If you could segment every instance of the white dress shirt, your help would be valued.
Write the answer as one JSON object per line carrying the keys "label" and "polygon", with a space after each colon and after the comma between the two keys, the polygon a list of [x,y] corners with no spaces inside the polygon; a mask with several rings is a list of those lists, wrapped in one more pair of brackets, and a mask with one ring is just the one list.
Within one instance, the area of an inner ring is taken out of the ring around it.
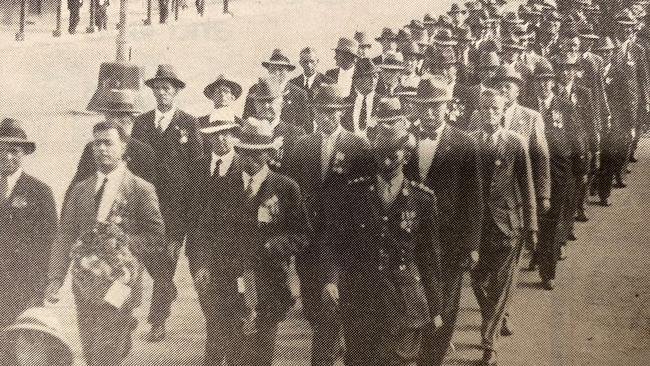
{"label": "white dress shirt", "polygon": [[400,191],[403,183],[404,175],[401,169],[398,174],[389,181],[387,181],[379,175],[377,177],[377,183],[378,189],[381,194],[382,199],[385,205],[388,206],[392,204]]}
{"label": "white dress shirt", "polygon": [[331,158],[335,148],[337,140],[342,130],[342,126],[338,125],[335,131],[328,135],[322,134],[321,155],[321,177],[325,176],[329,170]]}
{"label": "white dress shirt", "polygon": [[261,186],[266,179],[269,173],[269,169],[268,165],[264,165],[256,174],[251,177],[248,173],[242,171],[242,178],[244,186],[244,192],[248,189],[249,182],[251,185],[251,192],[252,196],[256,196]]}
{"label": "white dress shirt", "polygon": [[222,161],[220,162],[218,175],[221,177],[225,176],[229,169],[234,157],[234,150],[231,149],[227,154],[222,156],[218,155],[213,152],[212,153],[210,168],[210,176],[214,176],[216,167],[218,161]]}
{"label": "white dress shirt", "polygon": [[418,144],[418,157],[420,177],[425,178],[428,174],[436,152],[441,136],[443,131],[447,124],[443,122],[440,127],[436,130],[437,136],[435,140],[428,139],[430,138],[421,139]]}
{"label": "white dress shirt", "polygon": [[305,82],[306,83],[302,85],[307,89],[310,89],[312,86],[314,82],[315,78],[317,74],[315,71],[311,76],[303,75]]}
{"label": "white dress shirt", "polygon": [[361,108],[362,108],[363,100],[365,97],[366,103],[366,128],[370,126],[375,94],[374,90],[364,97],[362,94],[358,93],[355,100],[353,111],[353,127],[355,133],[365,132],[360,129],[359,125]]}
{"label": "white dress shirt", "polygon": [[548,97],[545,99],[538,99],[538,103],[540,107],[540,111],[539,112],[543,115],[550,109],[552,100],[555,94],[551,93],[550,93]]}
{"label": "white dress shirt", "polygon": [[[7,181],[7,185],[5,195],[4,199],[5,198],[6,199],[10,197],[12,192],[16,185],[18,180],[21,176],[23,172],[22,168],[18,168],[15,172],[10,175],[6,176]],[[0,179],[2,179],[1,176]]]}
{"label": "white dress shirt", "polygon": [[155,119],[154,119],[156,127],[157,128],[164,132],[170,124],[172,120],[176,110],[175,106],[170,109],[170,110],[166,112],[162,112],[157,109],[155,109]]}
{"label": "white dress shirt", "polygon": [[103,194],[100,201],[97,212],[97,220],[102,222],[107,220],[123,179],[126,169],[124,163],[120,163],[120,165],[108,174],[97,171],[97,180],[94,191],[97,195],[106,177],[108,179],[104,188]]}
{"label": "white dress shirt", "polygon": [[353,78],[352,78],[354,71],[355,67],[353,65],[349,70],[345,70],[341,68],[339,68],[337,83],[341,91],[346,95],[352,90]]}

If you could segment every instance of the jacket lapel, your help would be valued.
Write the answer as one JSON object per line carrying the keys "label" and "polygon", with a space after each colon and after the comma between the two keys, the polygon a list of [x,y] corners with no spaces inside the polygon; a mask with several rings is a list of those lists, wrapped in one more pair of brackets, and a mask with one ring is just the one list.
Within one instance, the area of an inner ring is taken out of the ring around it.
{"label": "jacket lapel", "polygon": [[445,126],[441,135],[430,167],[428,172],[427,177],[431,177],[433,172],[438,172],[446,160],[448,155],[451,150],[451,126]]}

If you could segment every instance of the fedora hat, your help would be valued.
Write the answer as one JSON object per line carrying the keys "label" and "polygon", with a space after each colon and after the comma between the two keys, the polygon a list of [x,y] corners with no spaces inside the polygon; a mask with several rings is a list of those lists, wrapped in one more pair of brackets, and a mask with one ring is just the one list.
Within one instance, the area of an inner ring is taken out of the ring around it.
{"label": "fedora hat", "polygon": [[294,65],[292,65],[287,56],[284,55],[281,49],[274,49],[268,61],[262,62],[262,66],[266,68],[273,66],[279,66],[284,67],[290,71],[292,71],[297,67]]}
{"label": "fedora hat", "polygon": [[377,123],[384,123],[391,124],[400,120],[404,120],[406,118],[403,112],[400,100],[396,97],[392,97],[388,98],[381,98],[378,102],[375,111],[375,115]]}
{"label": "fedora hat", "polygon": [[216,80],[206,86],[203,91],[205,96],[209,99],[211,99],[215,89],[219,86],[225,85],[230,88],[236,100],[240,97],[242,93],[242,89],[241,85],[231,80],[227,79],[221,74],[217,78]]}
{"label": "fedora hat", "polygon": [[381,42],[379,41],[386,40],[390,40],[394,41],[397,37],[397,35],[391,28],[385,27],[385,29],[384,27],[380,36],[376,38],[376,41]]}
{"label": "fedora hat", "polygon": [[537,62],[534,68],[533,73],[533,78],[538,80],[545,79],[555,79],[556,76],[552,65],[549,61],[545,59],[541,59],[541,60]]}
{"label": "fedora hat", "polygon": [[443,48],[432,50],[430,52],[432,66],[442,66],[455,65],[458,63],[455,52],[452,47],[443,47]]}
{"label": "fedora hat", "polygon": [[0,124],[0,142],[22,146],[24,149],[26,154],[32,154],[35,150],[36,146],[34,142],[28,139],[25,132],[21,126],[21,122],[17,120],[10,118],[4,118]]}
{"label": "fedora hat", "polygon": [[90,100],[86,108],[89,111],[96,111],[103,100],[108,90],[113,89],[130,89],[137,93],[136,100],[137,109],[143,110],[143,97],[141,91],[144,85],[145,73],[144,68],[138,65],[126,62],[105,62],[100,65],[98,79],[97,88]]}
{"label": "fedora hat", "polygon": [[472,42],[476,40],[468,26],[461,26],[457,28],[455,37],[454,37],[457,41],[468,42]]}
{"label": "fedora hat", "polygon": [[578,32],[580,37],[583,38],[595,40],[597,40],[600,38],[597,34],[596,36],[593,25],[587,22],[582,22],[578,27]]}
{"label": "fedora hat", "polygon": [[239,133],[238,140],[235,144],[235,148],[246,150],[261,150],[278,149],[282,143],[282,137],[274,138],[274,129],[268,121],[259,119],[252,117],[248,117],[242,125]]}
{"label": "fedora hat", "polygon": [[447,84],[444,79],[437,77],[429,77],[421,80],[416,91],[416,95],[407,97],[411,102],[420,104],[448,102],[453,99]]}
{"label": "fedora hat", "polygon": [[183,81],[179,79],[174,70],[173,66],[169,64],[160,64],[154,77],[145,81],[145,85],[152,88],[155,82],[159,80],[169,81],[175,88],[179,89],[183,89],[186,85]]}
{"label": "fedora hat", "polygon": [[410,30],[417,29],[424,30],[425,28],[423,22],[419,20],[415,19],[413,19],[409,24],[404,27],[406,27],[412,29]]}
{"label": "fedora hat", "polygon": [[622,11],[618,13],[615,17],[615,22],[621,25],[629,26],[633,26],[637,25],[638,21],[636,18],[629,9],[623,9]]}
{"label": "fedora hat", "polygon": [[405,57],[411,55],[413,55],[419,58],[423,58],[424,57],[424,53],[423,53],[419,44],[415,42],[409,42],[402,47],[401,51],[403,56]]}
{"label": "fedora hat", "polygon": [[364,31],[356,31],[354,37],[354,38],[358,43],[360,48],[361,47],[369,47],[373,46],[366,32]]}
{"label": "fedora hat", "polygon": [[347,100],[339,86],[335,84],[328,84],[324,83],[316,90],[312,101],[310,104],[312,107],[328,109],[347,109],[353,105]]}
{"label": "fedora hat", "polygon": [[482,70],[489,69],[493,69],[500,66],[501,62],[500,58],[496,52],[492,51],[493,52],[485,52],[480,55],[478,64],[476,69]]}
{"label": "fedora hat", "polygon": [[216,133],[227,130],[231,130],[240,129],[241,125],[243,121],[225,108],[222,108],[217,111],[216,115],[210,115],[211,120],[207,125],[200,127],[200,132],[204,134],[211,134]]}
{"label": "fedora hat", "polygon": [[404,70],[404,59],[402,53],[392,52],[388,52],[390,53],[385,54],[382,60],[382,64],[379,64],[380,69],[399,70]]}
{"label": "fedora hat", "polygon": [[141,112],[136,103],[137,97],[136,91],[127,89],[111,89],[102,94],[104,95],[99,101],[96,111],[105,113],[107,112],[136,114]]}
{"label": "fedora hat", "polygon": [[408,28],[401,28],[398,32],[396,39],[399,42],[403,42],[412,41],[413,39],[411,30]]}
{"label": "fedora hat", "polygon": [[598,40],[594,46],[593,50],[596,51],[605,51],[617,49],[614,43],[610,37],[606,36],[607,37],[602,37]]}
{"label": "fedora hat", "polygon": [[444,28],[437,31],[434,35],[431,41],[431,44],[442,46],[456,46],[458,42],[453,36],[452,31],[449,29]]}
{"label": "fedora hat", "polygon": [[464,14],[466,13],[466,10],[461,8],[458,3],[453,3],[451,6],[450,10],[446,13],[449,14],[455,14],[459,13]]}
{"label": "fedora hat", "polygon": [[511,65],[501,65],[496,68],[495,73],[490,84],[495,85],[499,82],[504,81],[509,81],[514,82],[521,85],[523,81],[520,73],[516,71],[515,67]]}
{"label": "fedora hat", "polygon": [[424,15],[423,20],[423,24],[426,25],[435,25],[436,21],[436,19],[429,13],[428,13]]}
{"label": "fedora hat", "polygon": [[336,48],[332,49],[338,52],[342,52],[345,53],[358,57],[357,53],[358,51],[359,45],[357,41],[347,38],[343,37],[338,40],[338,42]]}
{"label": "fedora hat", "polygon": [[352,77],[354,79],[362,77],[375,74],[379,72],[379,70],[370,58],[362,58],[357,61]]}
{"label": "fedora hat", "polygon": [[49,336],[51,340],[58,342],[62,346],[63,354],[56,354],[64,363],[72,365],[74,361],[74,357],[71,345],[64,333],[63,328],[60,322],[54,315],[50,309],[43,307],[34,307],[27,310],[17,317],[13,324],[4,329],[5,337],[14,337],[20,331],[34,331]]}
{"label": "fedora hat", "polygon": [[283,89],[279,82],[269,78],[260,78],[258,82],[255,86],[255,90],[249,97],[255,100],[270,100],[282,97],[288,93],[287,89]]}
{"label": "fedora hat", "polygon": [[441,15],[440,15],[437,22],[436,21],[436,26],[443,28],[452,29],[454,28],[454,24],[451,18],[447,14],[443,14]]}
{"label": "fedora hat", "polygon": [[470,13],[478,11],[482,9],[482,3],[479,1],[469,1],[464,4],[466,8]]}

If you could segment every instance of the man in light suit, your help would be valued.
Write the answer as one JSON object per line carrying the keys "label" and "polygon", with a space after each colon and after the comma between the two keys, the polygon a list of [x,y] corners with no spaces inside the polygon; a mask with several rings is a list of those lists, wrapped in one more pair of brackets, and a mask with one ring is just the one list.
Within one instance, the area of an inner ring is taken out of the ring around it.
{"label": "man in light suit", "polygon": [[321,246],[326,233],[323,224],[326,219],[324,211],[330,202],[340,196],[346,189],[348,181],[372,173],[372,168],[368,142],[363,138],[343,128],[340,123],[343,116],[351,105],[336,85],[326,84],[318,89],[314,97],[313,106],[317,131],[299,138],[295,144],[294,153],[287,160],[290,165],[286,171],[298,183],[302,191],[306,208],[314,230],[306,248],[296,256],[296,265],[299,278],[303,309],[312,329],[312,365],[333,365],[338,352],[340,327],[340,321],[336,313],[327,311],[321,301],[322,285],[320,281],[318,261]]}
{"label": "man in light suit", "polygon": [[156,180],[155,185],[160,204],[161,211],[165,220],[166,236],[168,243],[165,253],[153,253],[144,259],[144,264],[154,281],[150,311],[148,320],[152,327],[147,339],[151,342],[157,342],[165,338],[165,323],[170,314],[171,306],[177,295],[177,289],[173,282],[173,278],[179,253],[186,235],[186,228],[182,211],[184,205],[182,193],[186,183],[189,163],[203,154],[203,142],[198,130],[198,123],[196,118],[178,108],[175,101],[178,92],[185,87],[185,83],[178,78],[171,65],[160,65],[155,76],[144,83],[152,89],[157,102],[157,108],[136,117],[131,136],[151,146],[156,154]]}
{"label": "man in light suit", "polygon": [[471,134],[478,141],[483,187],[484,213],[478,265],[472,270],[472,285],[482,314],[481,338],[484,351],[482,365],[496,365],[496,342],[506,310],[511,299],[519,269],[518,264],[522,246],[522,236],[528,236],[534,243],[537,228],[536,205],[530,160],[522,137],[516,133],[505,129],[501,125],[504,110],[505,100],[496,90],[488,89],[482,93],[477,113],[482,121],[483,128]]}
{"label": "man in light suit", "polygon": [[[99,223],[109,225],[108,231],[123,238],[130,251],[139,259],[146,253],[161,249],[164,232],[164,225],[154,186],[131,173],[126,167],[122,158],[126,147],[127,136],[118,124],[107,122],[100,122],[93,128],[95,161],[98,169],[96,174],[75,185],[63,210],[60,230],[51,252],[49,267],[49,284],[45,291],[46,297],[51,302],[58,302],[58,293],[68,270],[72,250],[79,238]],[[131,347],[131,336],[137,325],[137,321],[131,313],[141,302],[142,295],[141,270],[135,273],[130,273],[134,283],[128,285],[130,293],[119,308],[108,303],[88,300],[77,280],[72,283],[75,297],[80,338],[85,359],[89,366],[118,366],[128,354]]]}
{"label": "man in light suit", "polygon": [[336,48],[334,49],[335,53],[336,68],[326,71],[325,75],[342,89],[344,94],[348,95],[353,94],[354,90],[353,85],[353,76],[355,68],[355,65],[359,57],[357,53],[358,47],[358,43],[354,40],[347,38],[340,38]]}
{"label": "man in light suit", "polygon": [[472,267],[478,259],[478,248],[481,229],[481,218],[483,213],[481,187],[476,142],[466,133],[448,124],[448,104],[453,98],[446,79],[438,77],[424,78],[419,84],[416,96],[410,98],[418,114],[420,123],[420,134],[416,150],[409,162],[404,167],[405,176],[410,180],[422,183],[435,192],[440,212],[440,230],[443,276],[443,308],[441,312],[444,326],[437,330],[430,326],[425,329],[422,352],[419,364],[423,366],[441,365],[452,337],[458,311],[464,271]]}

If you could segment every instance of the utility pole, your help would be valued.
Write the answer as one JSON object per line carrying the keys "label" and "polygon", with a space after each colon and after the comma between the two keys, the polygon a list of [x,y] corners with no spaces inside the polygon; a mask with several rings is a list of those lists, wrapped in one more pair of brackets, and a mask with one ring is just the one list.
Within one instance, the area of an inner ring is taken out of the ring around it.
{"label": "utility pole", "polygon": [[62,2],[64,0],[58,0],[57,3],[56,24],[56,28],[53,32],[53,37],[60,37],[61,35],[61,22]]}
{"label": "utility pole", "polygon": [[24,41],[25,16],[26,4],[26,0],[21,0],[20,15],[19,26],[19,30],[17,34],[15,36],[16,41]]}
{"label": "utility pole", "polygon": [[90,0],[89,5],[89,25],[86,30],[87,33],[94,33],[95,31],[95,14],[94,16],[95,8],[95,0]]}
{"label": "utility pole", "polygon": [[130,60],[130,51],[127,36],[127,22],[128,4],[128,0],[120,0],[120,19],[118,33],[116,41],[116,61],[121,62],[126,62]]}

